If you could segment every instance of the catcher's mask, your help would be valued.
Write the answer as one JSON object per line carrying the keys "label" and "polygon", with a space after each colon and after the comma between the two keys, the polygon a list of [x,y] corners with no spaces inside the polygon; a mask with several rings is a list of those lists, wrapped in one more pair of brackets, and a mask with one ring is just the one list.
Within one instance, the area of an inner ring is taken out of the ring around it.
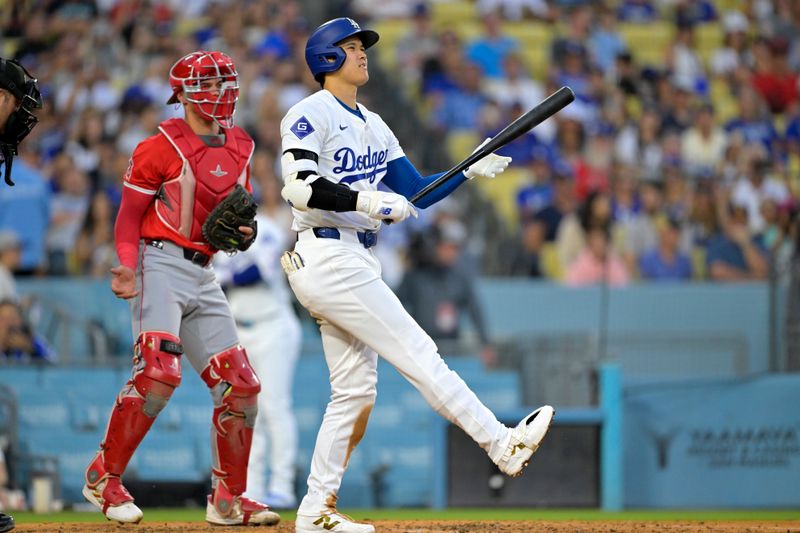
{"label": "catcher's mask", "polygon": [[17,148],[20,142],[28,135],[38,122],[38,118],[33,114],[33,110],[42,108],[42,101],[37,81],[19,62],[12,60],[0,59],[0,87],[13,95],[17,102],[16,108],[10,115],[0,134],[0,148],[5,164],[4,180],[9,185],[15,185],[11,179],[11,172],[13,157],[18,154]]}
{"label": "catcher's mask", "polygon": [[[239,93],[238,73],[232,59],[227,55],[218,51],[206,51],[200,50],[189,54],[178,60],[170,69],[169,77],[173,93],[167,104],[178,103],[178,93],[183,92],[186,101],[195,105],[200,112],[223,128],[231,128],[233,124],[233,117]],[[218,80],[222,81],[221,86],[217,86]]]}

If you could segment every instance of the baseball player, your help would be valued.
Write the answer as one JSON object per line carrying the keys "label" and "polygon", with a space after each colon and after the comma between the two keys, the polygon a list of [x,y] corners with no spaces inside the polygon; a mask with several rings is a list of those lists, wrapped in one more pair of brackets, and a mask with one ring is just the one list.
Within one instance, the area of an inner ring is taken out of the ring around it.
{"label": "baseball player", "polygon": [[[217,278],[225,289],[237,327],[240,342],[247,348],[250,361],[263,386],[258,398],[258,414],[254,430],[247,476],[247,496],[277,509],[295,508],[296,504],[294,485],[298,437],[297,426],[292,407],[292,382],[301,344],[300,323],[291,305],[289,291],[280,266],[280,255],[287,248],[290,232],[266,212],[266,201],[262,194],[260,211],[256,218],[259,230],[258,235],[250,249],[237,255],[217,254],[214,263]],[[275,175],[259,176],[262,193],[267,185],[266,180],[275,181]],[[267,469],[270,473],[268,485],[266,477]]]}
{"label": "baseball player", "polygon": [[37,81],[18,61],[0,58],[0,164],[5,163],[5,169],[4,180],[9,185],[15,185],[11,179],[11,173],[13,158],[17,153],[18,144],[28,135],[38,122],[38,118],[34,115],[33,110],[42,108],[42,101]]}
{"label": "baseball player", "polygon": [[[11,179],[11,173],[13,158],[16,154],[19,143],[28,135],[38,122],[38,118],[34,114],[34,110],[42,107],[42,101],[37,81],[21,64],[16,61],[0,58],[0,163],[5,165],[4,180],[9,185],[15,185]],[[0,533],[10,531],[15,528],[14,519],[10,515],[0,512]]]}
{"label": "baseball player", "polygon": [[[170,68],[170,82],[174,93],[167,103],[182,104],[185,118],[162,121],[157,134],[141,142],[133,152],[124,180],[123,195],[115,227],[115,243],[120,265],[112,269],[111,289],[119,298],[129,299],[135,340],[132,375],[116,398],[100,449],[85,472],[84,496],[110,519],[122,523],[138,523],[144,516],[120,480],[129,460],[181,380],[181,358],[184,354],[209,388],[214,405],[211,435],[212,463],[212,493],[207,500],[206,521],[220,525],[275,524],[280,517],[265,505],[241,496],[246,487],[248,459],[256,416],[259,382],[239,341],[230,309],[209,262],[216,251],[227,245],[218,239],[216,206],[226,204],[228,195],[249,187],[249,167],[254,141],[232,122],[239,90],[237,70],[231,58],[220,52],[197,51],[184,56]],[[239,239],[236,246],[245,250],[255,235],[255,223],[237,226],[227,239]]]}
{"label": "baseball player", "polygon": [[[323,89],[292,107],[281,122],[283,196],[294,208],[293,228],[299,233],[296,247],[281,258],[294,294],[320,325],[323,346],[330,373],[332,395],[319,430],[308,480],[308,490],[299,507],[295,528],[298,533],[323,532],[373,533],[373,526],[354,522],[336,510],[337,493],[351,453],[362,437],[376,396],[378,353],[416,387],[434,410],[461,428],[481,446],[501,471],[512,476],[519,475],[545,436],[555,411],[546,405],[527,415],[515,428],[504,427],[457,375],[446,366],[431,339],[416,323],[381,277],[381,268],[373,252],[383,220],[398,223],[446,196],[466,179],[495,176],[506,168],[510,159],[490,154],[414,206],[407,199],[439,175],[422,177],[405,156],[395,136],[381,118],[357,102],[357,89],[368,81],[368,62],[365,50],[379,41],[377,32],[362,29],[350,18],[335,18],[312,32],[305,49],[307,65]],[[379,182],[395,192],[378,191]]]}

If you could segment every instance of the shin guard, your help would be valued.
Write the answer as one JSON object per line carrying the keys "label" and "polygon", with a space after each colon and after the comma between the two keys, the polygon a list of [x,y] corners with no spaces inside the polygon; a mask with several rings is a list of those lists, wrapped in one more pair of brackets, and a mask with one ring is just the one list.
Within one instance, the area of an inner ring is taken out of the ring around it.
{"label": "shin guard", "polygon": [[237,345],[212,357],[201,375],[211,391],[214,402],[212,437],[212,470],[214,486],[212,503],[223,516],[230,511],[234,498],[240,496],[246,488],[247,468],[253,432],[257,411],[257,395],[260,390],[260,383],[247,358],[244,347]]}
{"label": "shin guard", "polygon": [[106,431],[103,441],[100,446],[100,460],[95,459],[86,472],[86,483],[92,489],[106,476],[121,476],[134,452],[181,380],[180,359],[183,349],[178,338],[165,332],[141,332],[134,346],[134,365],[131,377],[117,397]]}

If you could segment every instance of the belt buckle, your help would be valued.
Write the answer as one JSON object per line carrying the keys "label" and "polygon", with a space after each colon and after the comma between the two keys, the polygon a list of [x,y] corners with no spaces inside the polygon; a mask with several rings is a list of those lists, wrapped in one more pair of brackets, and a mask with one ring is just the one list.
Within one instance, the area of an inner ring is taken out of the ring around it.
{"label": "belt buckle", "polygon": [[198,251],[194,251],[190,258],[190,261],[195,264],[201,266],[206,266],[209,260],[209,256]]}

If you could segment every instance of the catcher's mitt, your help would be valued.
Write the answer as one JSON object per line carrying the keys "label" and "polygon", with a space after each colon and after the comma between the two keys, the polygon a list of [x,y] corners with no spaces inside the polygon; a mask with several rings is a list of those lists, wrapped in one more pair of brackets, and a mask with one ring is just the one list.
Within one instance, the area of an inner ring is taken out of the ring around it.
{"label": "catcher's mitt", "polygon": [[[215,248],[228,253],[247,250],[254,241],[257,233],[257,224],[255,220],[257,205],[252,195],[238,183],[231,192],[211,211],[202,226],[202,233],[207,242]],[[253,235],[246,235],[239,230],[239,226],[246,226],[253,229]]]}

